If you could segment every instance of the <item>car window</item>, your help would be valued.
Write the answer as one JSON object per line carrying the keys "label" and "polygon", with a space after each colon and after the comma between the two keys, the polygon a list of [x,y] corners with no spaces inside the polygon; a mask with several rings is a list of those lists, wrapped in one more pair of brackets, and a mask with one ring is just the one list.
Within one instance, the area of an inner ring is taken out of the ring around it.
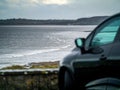
{"label": "car window", "polygon": [[113,42],[120,27],[120,18],[115,18],[117,19],[114,19],[110,21],[106,24],[103,24],[105,25],[101,27],[103,28],[100,28],[99,32],[97,32],[93,38],[92,42],[91,43],[92,48],[94,46],[98,46],[108,44]]}

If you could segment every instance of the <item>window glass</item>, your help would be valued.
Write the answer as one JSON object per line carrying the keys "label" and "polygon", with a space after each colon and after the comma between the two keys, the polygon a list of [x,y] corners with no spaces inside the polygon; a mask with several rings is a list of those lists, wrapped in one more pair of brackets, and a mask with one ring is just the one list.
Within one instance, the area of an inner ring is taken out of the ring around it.
{"label": "window glass", "polygon": [[99,30],[99,31],[94,37],[91,44],[93,46],[98,46],[106,44],[111,43],[113,42],[118,31],[120,27],[120,18],[118,18],[113,20],[107,24],[103,25],[105,26]]}

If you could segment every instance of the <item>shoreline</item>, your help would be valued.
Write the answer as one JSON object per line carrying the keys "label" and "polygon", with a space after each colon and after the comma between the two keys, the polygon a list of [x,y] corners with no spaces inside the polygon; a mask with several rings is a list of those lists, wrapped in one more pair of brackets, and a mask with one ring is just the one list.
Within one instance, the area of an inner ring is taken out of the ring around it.
{"label": "shoreline", "polygon": [[11,70],[20,69],[45,69],[50,68],[48,69],[58,68],[59,66],[59,61],[51,61],[47,62],[36,62],[30,63],[27,65],[17,65],[7,66],[0,69],[1,70],[8,70],[13,69]]}

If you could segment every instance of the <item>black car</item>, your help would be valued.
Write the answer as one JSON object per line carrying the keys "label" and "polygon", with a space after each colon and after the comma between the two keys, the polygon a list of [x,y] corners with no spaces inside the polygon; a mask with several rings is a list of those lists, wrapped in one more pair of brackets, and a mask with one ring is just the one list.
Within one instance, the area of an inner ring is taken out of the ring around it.
{"label": "black car", "polygon": [[[83,90],[87,88],[89,90],[99,90],[99,89],[89,89],[89,87],[94,86],[95,82],[92,86],[91,83],[97,80],[101,82],[101,79],[104,78],[109,78],[111,82],[112,83],[108,83],[106,82],[103,84],[115,85],[113,84],[117,82],[113,82],[111,81],[115,79],[117,81],[119,81],[120,77],[120,13],[118,13],[108,18],[99,25],[89,34],[87,38],[79,38],[75,39],[76,48],[67,56],[60,62],[59,73],[59,80],[58,78],[59,88],[61,90],[76,90],[79,88],[80,88],[79,90]],[[115,86],[119,86],[119,90],[120,90],[120,84]],[[110,89],[113,90],[117,90],[115,89]],[[101,89],[100,90],[104,90],[105,89]],[[103,80],[102,82],[104,82]],[[106,88],[105,90],[107,90]]]}

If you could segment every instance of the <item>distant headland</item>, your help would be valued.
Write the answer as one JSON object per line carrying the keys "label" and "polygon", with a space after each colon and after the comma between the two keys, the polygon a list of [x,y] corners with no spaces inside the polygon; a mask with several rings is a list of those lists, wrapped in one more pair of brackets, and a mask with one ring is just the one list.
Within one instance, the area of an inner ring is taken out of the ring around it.
{"label": "distant headland", "polygon": [[15,19],[1,19],[0,21],[0,25],[98,25],[99,24],[104,20],[110,16],[95,16],[95,17],[81,18],[74,20],[63,20],[65,19],[61,20],[55,19],[41,20],[27,19],[23,19],[21,18],[17,19],[13,18]]}

